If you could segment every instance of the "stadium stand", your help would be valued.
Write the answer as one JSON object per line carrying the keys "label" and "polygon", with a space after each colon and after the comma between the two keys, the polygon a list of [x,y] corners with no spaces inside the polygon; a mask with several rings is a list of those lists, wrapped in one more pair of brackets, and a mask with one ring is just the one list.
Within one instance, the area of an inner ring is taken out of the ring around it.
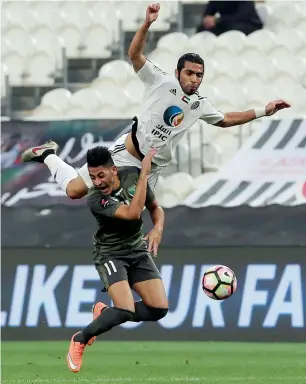
{"label": "stadium stand", "polygon": [[[7,98],[9,93],[16,117],[23,117],[29,120],[99,118],[131,118],[138,113],[143,87],[126,58],[126,50],[129,34],[134,32],[143,18],[148,2],[84,1],[75,2],[63,1],[46,2],[42,1],[2,1],[2,59],[1,63],[2,75],[1,90],[2,98]],[[271,99],[281,97],[292,102],[292,108],[279,112],[279,117],[305,115],[306,81],[306,2],[260,2],[255,6],[266,27],[247,36],[240,32],[230,31],[217,37],[208,32],[192,33],[180,23],[182,9],[188,2],[171,1],[162,3],[160,18],[154,26],[148,42],[148,57],[168,72],[173,72],[178,58],[183,52],[196,51],[205,59],[206,67],[204,80],[199,92],[207,97],[222,111],[260,107]],[[215,169],[233,155],[241,143],[257,126],[258,122],[251,123],[247,128],[236,127],[225,131],[202,123],[195,124],[188,138],[180,144],[180,168],[188,172],[187,164],[192,153],[191,165],[195,168],[200,163],[199,175],[204,169]],[[181,183],[188,189],[191,185],[190,175],[182,173],[173,176],[172,184]],[[164,191],[165,205],[182,200],[187,192],[182,189],[180,196],[174,196],[171,191]],[[6,75],[11,90],[5,85]]]}

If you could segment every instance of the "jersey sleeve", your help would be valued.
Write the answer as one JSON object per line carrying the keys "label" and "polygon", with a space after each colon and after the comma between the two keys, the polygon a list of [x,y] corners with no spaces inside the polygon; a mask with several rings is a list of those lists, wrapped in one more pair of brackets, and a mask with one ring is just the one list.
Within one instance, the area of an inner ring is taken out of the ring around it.
{"label": "jersey sleeve", "polygon": [[92,213],[96,215],[101,215],[109,217],[114,217],[116,211],[120,205],[120,203],[110,198],[101,196],[89,196],[87,200],[88,205]]}
{"label": "jersey sleeve", "polygon": [[162,70],[147,59],[145,63],[141,69],[137,72],[137,74],[142,82],[147,86],[152,86],[156,83],[157,79],[161,78],[163,76],[163,72]]}
{"label": "jersey sleeve", "polygon": [[224,119],[224,114],[220,111],[216,109],[208,99],[205,99],[202,109],[202,114],[200,118],[202,120],[209,124],[213,125]]}

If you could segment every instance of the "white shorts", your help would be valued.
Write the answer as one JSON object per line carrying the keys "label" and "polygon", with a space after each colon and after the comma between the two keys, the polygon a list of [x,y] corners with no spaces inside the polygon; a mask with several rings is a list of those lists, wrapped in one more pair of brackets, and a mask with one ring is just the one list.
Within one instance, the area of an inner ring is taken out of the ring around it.
{"label": "white shorts", "polygon": [[[125,140],[128,134],[128,133],[119,137],[113,145],[109,147],[109,150],[112,154],[112,158],[116,167],[126,167],[131,166],[141,168],[141,161],[136,158],[129,153],[126,149],[125,144]],[[151,189],[154,191],[159,177],[164,167],[152,164],[151,171],[148,180]],[[88,172],[87,163],[78,170],[79,175],[81,176],[88,188],[92,187],[93,185]]]}

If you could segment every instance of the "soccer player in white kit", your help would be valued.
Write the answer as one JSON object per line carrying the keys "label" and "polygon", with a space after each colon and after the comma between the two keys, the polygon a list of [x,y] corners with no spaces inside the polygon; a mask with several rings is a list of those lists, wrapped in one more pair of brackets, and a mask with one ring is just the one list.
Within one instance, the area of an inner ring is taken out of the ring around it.
{"label": "soccer player in white kit", "polygon": [[[145,90],[138,120],[135,116],[131,132],[122,136],[109,148],[116,166],[135,166],[141,169],[141,161],[151,147],[157,148],[157,152],[153,160],[149,181],[150,187],[154,190],[159,176],[164,167],[171,162],[175,148],[187,131],[200,118],[207,123],[225,128],[246,123],[261,117],[274,114],[281,109],[291,107],[284,100],[274,100],[261,109],[253,109],[242,112],[223,113],[217,110],[206,97],[200,96],[197,91],[202,81],[204,74],[204,61],[200,56],[194,53],[187,53],[178,60],[177,68],[174,76],[164,72],[148,60],[143,53],[147,35],[150,25],[157,19],[160,8],[159,4],[153,4],[147,7],[145,20],[135,35],[128,52],[129,57],[138,76],[145,86]],[[24,152],[23,157],[24,162],[34,161],[43,163],[47,165],[53,177],[70,198],[79,199],[86,195],[88,190],[92,185],[86,164],[77,172],[74,168],[67,164],[56,155],[58,146],[55,142],[51,141],[43,145],[31,148]]]}

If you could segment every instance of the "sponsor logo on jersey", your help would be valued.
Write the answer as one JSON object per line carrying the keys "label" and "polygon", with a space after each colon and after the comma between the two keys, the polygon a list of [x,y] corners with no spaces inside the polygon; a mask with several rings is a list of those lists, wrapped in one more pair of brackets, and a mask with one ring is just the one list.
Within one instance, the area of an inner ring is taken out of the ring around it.
{"label": "sponsor logo on jersey", "polygon": [[128,190],[128,194],[131,196],[135,196],[134,195],[136,191],[136,185],[131,186]]}
{"label": "sponsor logo on jersey", "polygon": [[197,101],[195,102],[191,105],[191,109],[194,110],[198,108],[200,104],[200,103],[201,102]]}
{"label": "sponsor logo on jersey", "polygon": [[184,118],[184,114],[182,109],[176,106],[171,106],[166,109],[163,116],[165,124],[172,127],[178,127],[182,122]]}
{"label": "sponsor logo on jersey", "polygon": [[170,89],[172,90],[168,91],[174,95],[176,95],[176,89]]}
{"label": "sponsor logo on jersey", "polygon": [[103,208],[104,208],[109,205],[109,201],[108,200],[103,198],[101,201],[101,203],[100,203]]}

